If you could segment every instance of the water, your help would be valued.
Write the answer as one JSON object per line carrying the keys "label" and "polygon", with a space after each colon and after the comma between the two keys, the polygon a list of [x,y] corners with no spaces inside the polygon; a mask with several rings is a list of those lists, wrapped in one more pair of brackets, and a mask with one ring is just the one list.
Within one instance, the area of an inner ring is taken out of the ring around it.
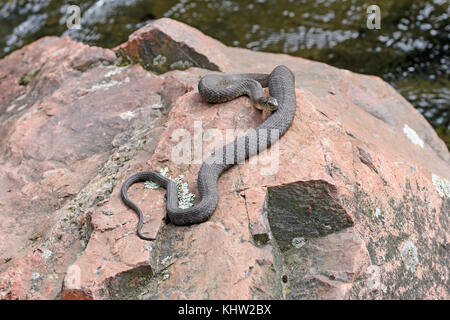
{"label": "water", "polygon": [[[90,44],[111,48],[125,41],[130,33],[154,19],[162,17],[170,17],[186,23],[230,46],[244,47],[254,50],[285,53],[324,62],[334,66],[362,73],[380,76],[391,84],[425,116],[450,147],[450,45],[449,2],[445,0],[412,1],[408,0],[365,1],[361,0],[227,0],[223,1],[203,0],[118,0],[76,1],[54,0],[0,0],[0,58],[45,35],[68,35],[72,38]],[[68,31],[66,25],[66,9],[71,4],[80,5],[82,17],[82,29]],[[381,9],[381,30],[371,30],[366,27],[366,8],[371,4],[378,4]]]}

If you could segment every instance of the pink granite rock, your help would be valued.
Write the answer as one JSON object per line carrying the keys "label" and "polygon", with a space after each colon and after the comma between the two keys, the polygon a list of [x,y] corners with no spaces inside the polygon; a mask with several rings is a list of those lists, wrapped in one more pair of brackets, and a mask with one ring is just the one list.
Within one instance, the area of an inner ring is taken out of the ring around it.
{"label": "pink granite rock", "polygon": [[[117,60],[112,50],[85,46],[65,38],[44,38],[0,60],[0,147],[2,151],[0,166],[0,299],[131,299],[448,299],[448,240],[450,201],[450,153],[428,123],[410,104],[381,79],[334,68],[324,64],[284,55],[257,52],[228,47],[190,27],[170,19],[159,19],[132,34],[128,42],[115,49],[121,58]],[[239,134],[262,123],[267,115],[253,108],[246,96],[217,106],[204,103],[197,92],[196,82],[211,69],[232,72],[269,72],[278,64],[289,66],[296,76],[297,111],[292,127],[267,153],[231,168],[219,180],[219,205],[210,220],[199,225],[180,227],[164,223],[165,208],[164,189],[149,190],[138,184],[129,189],[129,195],[144,211],[144,232],[158,240],[147,243],[136,236],[137,215],[122,204],[119,193],[124,178],[138,171],[167,169],[172,178],[182,175],[194,194],[199,166],[214,145],[220,146],[235,133]],[[176,55],[181,51],[188,52],[197,67],[157,75],[137,65],[119,66],[125,60],[143,63],[146,68],[159,72],[189,66]]]}

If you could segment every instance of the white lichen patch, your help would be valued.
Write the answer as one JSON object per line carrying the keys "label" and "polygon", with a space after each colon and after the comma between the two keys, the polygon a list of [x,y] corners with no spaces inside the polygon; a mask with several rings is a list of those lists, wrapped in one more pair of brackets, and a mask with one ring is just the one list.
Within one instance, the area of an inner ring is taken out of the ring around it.
{"label": "white lichen patch", "polygon": [[160,186],[160,185],[152,181],[145,181],[144,183],[144,187],[145,189],[149,189],[154,190],[159,188]]}
{"label": "white lichen patch", "polygon": [[89,92],[91,92],[99,90],[107,90],[113,87],[128,83],[130,82],[130,78],[128,77],[127,77],[122,81],[118,81],[114,80],[108,81],[103,81],[100,83],[92,86],[92,87],[86,90]]}
{"label": "white lichen patch", "polygon": [[192,66],[193,64],[189,61],[181,61],[181,60],[173,63],[168,67],[171,69],[181,69],[183,70],[188,68]]}
{"label": "white lichen patch", "polygon": [[292,245],[296,248],[298,249],[304,246],[306,242],[304,238],[302,237],[297,237],[292,239]]}
{"label": "white lichen patch", "polygon": [[31,276],[31,280],[35,281],[39,279],[40,278],[40,274],[36,272],[34,273],[32,273]]}
{"label": "white lichen patch", "polygon": [[16,109],[18,110],[16,111],[21,111],[25,109],[27,106],[28,105],[24,104],[22,105]]}
{"label": "white lichen patch", "polygon": [[378,208],[376,208],[375,213],[376,218],[380,218],[381,216],[381,210]]}
{"label": "white lichen patch", "polygon": [[411,240],[407,240],[403,245],[401,249],[401,257],[405,265],[406,269],[414,273],[415,273],[416,269],[416,267],[419,262],[417,251],[417,249],[413,242]]}
{"label": "white lichen patch", "polygon": [[6,112],[10,112],[14,110],[17,106],[18,105],[14,103],[10,105],[6,110]]}
{"label": "white lichen patch", "polygon": [[447,180],[442,178],[435,174],[432,174],[432,181],[437,191],[441,197],[450,197],[450,181]]}
{"label": "white lichen patch", "polygon": [[184,209],[191,207],[195,198],[195,195],[189,192],[188,183],[183,181],[184,175],[181,175],[173,180],[175,181],[177,187],[178,195],[178,204],[179,208]]}
{"label": "white lichen patch", "polygon": [[121,73],[126,67],[125,68],[123,67],[110,67],[113,69],[109,71],[105,74],[105,78],[108,78],[114,75]]}
{"label": "white lichen patch", "polygon": [[156,56],[153,60],[153,65],[157,65],[161,66],[165,64],[167,60],[167,58],[166,57],[162,55],[160,55]]}
{"label": "white lichen patch", "polygon": [[152,109],[161,109],[163,108],[163,104],[159,102],[160,103],[156,103],[152,105],[151,106]]}
{"label": "white lichen patch", "polygon": [[403,128],[403,131],[404,133],[411,142],[415,144],[421,146],[419,147],[424,148],[424,142],[419,136],[416,132],[416,131],[411,128],[406,124],[405,124]]}
{"label": "white lichen patch", "polygon": [[161,264],[164,265],[165,265],[169,262],[172,257],[172,255],[171,257],[170,255],[166,257],[161,260]]}
{"label": "white lichen patch", "polygon": [[147,252],[152,252],[154,247],[154,243],[152,242],[151,242],[147,244],[145,248],[145,250],[149,251]]}
{"label": "white lichen patch", "polygon": [[120,114],[119,113],[119,117],[123,120],[129,121],[137,116],[136,115],[133,111],[126,111],[128,112],[124,112]]}
{"label": "white lichen patch", "polygon": [[[168,176],[168,169],[167,167],[161,170],[160,169],[160,174],[174,181],[176,185],[177,189],[178,201],[178,205],[180,209],[184,209],[188,208],[192,206],[195,198],[195,195],[189,192],[188,183],[183,181],[185,175],[181,175],[175,178]],[[144,184],[144,188],[149,189],[156,189],[160,187],[159,184],[152,181],[145,181]]]}
{"label": "white lichen patch", "polygon": [[50,259],[51,258],[53,254],[52,251],[51,251],[47,249],[43,249],[41,256],[46,260]]}
{"label": "white lichen patch", "polygon": [[169,170],[168,167],[163,168],[161,171],[160,169],[160,174],[166,177],[167,177],[168,171]]}

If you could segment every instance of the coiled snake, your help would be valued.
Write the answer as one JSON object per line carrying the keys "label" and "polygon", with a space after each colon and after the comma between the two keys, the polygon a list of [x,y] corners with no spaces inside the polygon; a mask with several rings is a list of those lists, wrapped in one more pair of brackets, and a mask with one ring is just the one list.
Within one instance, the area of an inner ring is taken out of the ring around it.
{"label": "coiled snake", "polygon": [[[139,220],[136,234],[143,240],[156,240],[142,235],[141,230],[143,222],[143,213],[127,196],[127,189],[136,182],[153,181],[166,189],[167,200],[166,205],[167,214],[165,218],[176,225],[189,225],[205,222],[215,210],[218,203],[218,195],[217,182],[220,175],[235,164],[241,163],[246,159],[266,149],[287,131],[293,120],[296,108],[295,81],[293,73],[286,66],[278,66],[269,74],[205,75],[198,84],[199,93],[206,102],[219,103],[231,100],[242,95],[248,95],[258,109],[276,110],[260,125],[254,130],[252,134],[248,133],[212,153],[203,163],[198,174],[198,191],[201,199],[198,203],[191,207],[184,209],[178,208],[178,201],[177,188],[175,182],[155,171],[140,172],[129,177],[123,184],[121,190],[121,196],[124,203],[138,214]],[[269,87],[270,97],[263,96],[262,87]]]}

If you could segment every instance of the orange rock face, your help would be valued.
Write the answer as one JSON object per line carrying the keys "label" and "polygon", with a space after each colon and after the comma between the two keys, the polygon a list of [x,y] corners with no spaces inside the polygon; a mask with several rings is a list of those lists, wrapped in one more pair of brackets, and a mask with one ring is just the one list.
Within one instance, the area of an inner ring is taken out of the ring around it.
{"label": "orange rock face", "polygon": [[[450,154],[429,124],[408,102],[380,78],[357,74],[305,59],[228,47],[190,27],[169,19],[160,19],[135,32],[127,42],[113,50],[91,47],[64,38],[46,37],[0,60],[0,298],[5,299],[319,299],[448,299],[448,241],[450,202]],[[167,170],[172,178],[182,175],[191,192],[196,194],[196,178],[202,160],[216,147],[262,123],[267,116],[254,108],[246,96],[216,106],[203,102],[197,90],[198,80],[204,75],[218,70],[230,73],[269,72],[280,63],[288,66],[296,76],[297,112],[291,128],[267,153],[231,168],[219,180],[219,205],[210,220],[199,225],[179,227],[164,223],[165,207],[164,189],[149,190],[141,184],[132,186],[128,194],[145,212],[145,233],[158,239],[152,243],[136,237],[137,215],[122,204],[119,193],[121,184],[129,175],[141,170]],[[157,75],[138,64],[119,66],[119,61],[141,62],[145,68],[165,73]]]}

